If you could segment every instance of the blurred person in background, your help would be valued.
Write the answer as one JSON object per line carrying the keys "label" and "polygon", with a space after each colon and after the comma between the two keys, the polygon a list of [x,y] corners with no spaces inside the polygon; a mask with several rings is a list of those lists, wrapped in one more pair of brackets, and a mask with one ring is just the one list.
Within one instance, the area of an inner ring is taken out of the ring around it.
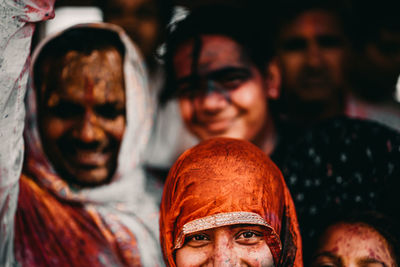
{"label": "blurred person in background", "polygon": [[398,18],[399,3],[394,1],[384,1],[377,3],[358,1],[353,1],[353,13],[354,27],[352,37],[352,42],[354,47],[353,60],[350,76],[352,94],[348,102],[346,113],[351,116],[375,120],[394,128],[400,131],[400,112],[398,80],[400,73],[400,24]]}
{"label": "blurred person in background", "polygon": [[276,64],[272,59],[272,50],[268,47],[269,43],[264,42],[260,31],[256,30],[254,18],[248,13],[240,9],[230,8],[223,6],[206,6],[195,10],[184,20],[178,23],[175,30],[167,38],[165,59],[167,71],[167,84],[161,96],[163,103],[175,98],[179,102],[181,115],[188,130],[202,141],[217,136],[225,136],[248,140],[260,147],[268,154],[272,153],[276,144],[276,131],[268,105],[268,99],[277,98],[279,94],[280,76]]}
{"label": "blurred person in background", "polygon": [[[22,146],[13,146],[11,150],[1,149],[0,156],[7,158],[17,153],[18,157],[12,159],[8,165],[2,164],[1,182],[10,186],[1,191],[6,197],[1,201],[2,221],[6,220],[10,235],[1,235],[1,247],[14,247],[16,261],[23,266],[57,265],[62,266],[159,266],[161,261],[158,243],[156,199],[147,190],[145,175],[141,165],[141,156],[150,132],[152,116],[146,73],[143,61],[138,51],[124,32],[117,26],[105,24],[89,24],[76,26],[44,40],[34,52],[32,67],[32,86],[28,91],[26,105],[27,113],[24,134],[26,151],[24,158]],[[22,93],[19,98],[5,98],[7,105],[14,106],[22,105],[24,97]],[[7,141],[12,144],[22,142],[22,133],[14,133]],[[10,129],[17,129],[23,125],[23,121],[16,119]],[[17,201],[16,210],[10,208],[10,203]],[[18,169],[23,159],[23,169]],[[15,217],[15,222],[8,219]]]}
{"label": "blurred person in background", "polygon": [[105,21],[111,23],[118,25],[124,29],[129,36],[139,47],[146,61],[151,74],[158,67],[158,63],[156,60],[156,56],[157,49],[163,41],[172,15],[173,10],[171,1],[167,0],[138,0],[134,1],[124,0],[101,0],[100,2]]}
{"label": "blurred person in background", "polygon": [[[105,21],[116,24],[124,28],[129,36],[137,43],[146,60],[149,73],[149,87],[155,103],[161,90],[165,85],[165,74],[164,65],[160,60],[160,47],[164,40],[174,13],[172,1],[168,0],[141,0],[137,1],[123,0],[102,0],[100,6],[103,11]],[[177,157],[187,148],[195,144],[195,139],[185,128],[181,119],[179,108],[176,101],[172,101],[164,106],[156,106],[156,117],[152,135],[145,153],[144,158],[147,166],[147,170],[159,179],[159,189],[162,190],[162,183],[165,178],[169,168]]]}
{"label": "blurred person in background", "polygon": [[329,1],[317,1],[310,0],[300,2],[290,1],[282,2],[282,6],[278,6],[276,16],[278,20],[276,46],[277,59],[282,75],[282,87],[280,99],[274,104],[278,118],[302,126],[310,125],[321,120],[343,114],[345,107],[345,101],[347,86],[347,76],[348,71],[350,47],[347,35],[347,24],[344,7],[335,2]]}

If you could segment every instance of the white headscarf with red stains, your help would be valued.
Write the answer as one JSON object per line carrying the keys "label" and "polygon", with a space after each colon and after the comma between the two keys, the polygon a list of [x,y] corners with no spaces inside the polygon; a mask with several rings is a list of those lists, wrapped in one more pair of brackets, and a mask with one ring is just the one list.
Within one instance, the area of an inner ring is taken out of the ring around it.
{"label": "white headscarf with red stains", "polygon": [[[74,28],[90,27],[99,28],[116,32],[125,46],[124,72],[126,99],[126,126],[118,157],[118,164],[117,169],[110,183],[96,187],[79,189],[71,187],[65,180],[59,177],[43,151],[38,131],[35,90],[29,90],[27,97],[27,113],[25,131],[26,149],[27,157],[35,158],[35,164],[26,166],[30,172],[39,174],[35,177],[41,186],[46,188],[65,200],[84,204],[86,208],[99,214],[114,234],[118,233],[118,225],[128,227],[136,237],[143,266],[155,266],[161,264],[162,260],[158,242],[158,209],[153,196],[145,191],[146,185],[146,178],[141,167],[141,156],[145,148],[150,133],[153,117],[152,106],[144,62],[141,57],[136,47],[122,29],[114,25],[102,23],[76,25]],[[62,32],[44,39],[33,54],[32,67],[46,43],[64,33]],[[39,175],[43,171],[54,175]]]}

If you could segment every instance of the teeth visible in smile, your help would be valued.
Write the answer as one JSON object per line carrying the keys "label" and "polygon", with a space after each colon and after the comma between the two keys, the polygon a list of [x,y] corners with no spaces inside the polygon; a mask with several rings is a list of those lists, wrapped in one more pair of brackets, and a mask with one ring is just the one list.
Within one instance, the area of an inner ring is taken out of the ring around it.
{"label": "teeth visible in smile", "polygon": [[111,155],[110,153],[96,152],[85,152],[77,151],[74,158],[74,162],[78,165],[83,165],[100,166],[104,165],[109,160]]}

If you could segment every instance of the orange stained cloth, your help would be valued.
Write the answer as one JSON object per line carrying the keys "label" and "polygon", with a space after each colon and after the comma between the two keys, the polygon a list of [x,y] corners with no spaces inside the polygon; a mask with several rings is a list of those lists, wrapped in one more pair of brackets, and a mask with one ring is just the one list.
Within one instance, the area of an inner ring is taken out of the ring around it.
{"label": "orange stained cloth", "polygon": [[[302,257],[302,244],[295,210],[293,202],[280,170],[276,166],[260,149],[247,141],[225,138],[215,138],[203,142],[182,154],[170,170],[165,186],[161,205],[160,228],[160,235],[164,258],[168,266],[175,266],[174,257],[175,250],[183,245],[185,234],[189,234],[190,229],[203,230],[226,225],[239,224],[253,224],[264,225],[269,229],[266,240],[274,258],[275,266],[303,266]],[[257,215],[248,217],[249,214]],[[204,219],[199,223],[198,219]]]}
{"label": "orange stained cloth", "polygon": [[140,254],[137,250],[137,242],[135,236],[127,229],[120,229],[119,235],[130,235],[129,242],[122,245],[117,239],[118,235],[110,231],[96,211],[85,208],[78,203],[74,205],[59,200],[54,195],[40,187],[30,178],[22,174],[20,182],[20,192],[15,224],[15,254],[18,261],[22,266],[126,266],[141,266]]}

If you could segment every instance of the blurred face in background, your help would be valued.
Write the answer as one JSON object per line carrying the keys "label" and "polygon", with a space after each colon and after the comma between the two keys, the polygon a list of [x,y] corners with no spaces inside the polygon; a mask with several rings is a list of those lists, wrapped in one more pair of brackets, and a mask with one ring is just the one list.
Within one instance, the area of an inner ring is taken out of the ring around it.
{"label": "blurred face in background", "polygon": [[239,225],[226,226],[210,229],[193,234],[189,236],[185,239],[185,243],[182,248],[178,249],[176,253],[176,263],[177,267],[213,266],[216,267],[248,266],[255,267],[274,267],[274,262],[273,257],[265,239],[265,228],[253,225]]}
{"label": "blurred face in background", "polygon": [[105,0],[107,4],[105,10],[105,21],[121,26],[140,48],[145,58],[149,59],[153,54],[159,44],[160,38],[162,31],[163,24],[161,20],[160,8],[157,0]]}
{"label": "blurred face in background", "polygon": [[395,262],[393,253],[390,246],[383,236],[371,227],[361,223],[354,223],[350,224],[346,223],[338,223],[328,228],[320,239],[319,246],[315,254],[312,265],[314,267],[332,266],[333,267],[366,267],[393,267],[397,266]]}
{"label": "blurred face in background", "polygon": [[359,94],[371,101],[376,101],[392,99],[395,91],[397,81],[400,74],[400,31],[381,29],[375,39],[367,42],[361,51],[357,51],[356,72],[355,84],[358,88]]}
{"label": "blurred face in background", "polygon": [[48,60],[48,70],[44,72],[47,77],[41,88],[40,111],[39,123],[45,151],[49,159],[63,178],[71,183],[86,186],[91,186],[105,183],[114,173],[117,166],[117,158],[125,127],[125,94],[121,55],[115,48],[110,48],[99,50],[95,50],[88,54],[83,54],[72,50],[59,60]]}
{"label": "blurred face in background", "polygon": [[201,43],[198,58],[193,59],[194,39],[189,40],[178,46],[173,58],[173,63],[177,87],[176,91],[180,104],[181,114],[186,125],[190,131],[202,140],[218,136],[222,136],[243,139],[253,141],[265,126],[268,116],[267,98],[277,98],[279,85],[268,83],[267,70],[263,73],[254,65],[237,42],[230,38],[222,35],[203,35],[199,38]]}
{"label": "blurred face in background", "polygon": [[320,10],[311,10],[300,14],[287,24],[281,29],[278,41],[278,60],[282,73],[282,89],[288,97],[297,101],[312,102],[314,101],[327,102],[337,98],[345,86],[345,80],[346,62],[348,50],[345,38],[339,20],[332,14],[326,11]]}

